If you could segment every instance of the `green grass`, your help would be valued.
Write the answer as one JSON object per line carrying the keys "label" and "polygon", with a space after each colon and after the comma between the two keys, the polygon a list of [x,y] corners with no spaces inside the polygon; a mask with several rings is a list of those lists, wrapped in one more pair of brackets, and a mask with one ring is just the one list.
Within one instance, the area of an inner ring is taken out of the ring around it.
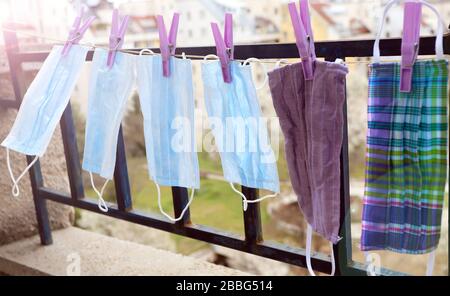
{"label": "green grass", "polygon": [[222,169],[220,159],[220,157],[218,153],[214,153],[210,154],[206,152],[202,152],[198,153],[199,166],[201,171],[213,172],[218,174],[222,174]]}

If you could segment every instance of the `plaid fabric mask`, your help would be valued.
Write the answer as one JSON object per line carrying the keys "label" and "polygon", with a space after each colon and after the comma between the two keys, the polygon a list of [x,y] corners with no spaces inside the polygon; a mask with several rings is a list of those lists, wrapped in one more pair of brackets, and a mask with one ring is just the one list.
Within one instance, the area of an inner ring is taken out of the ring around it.
{"label": "plaid fabric mask", "polygon": [[447,169],[447,133],[448,63],[444,60],[417,61],[413,67],[412,89],[410,93],[399,92],[400,64],[396,63],[373,64],[370,69],[369,86],[368,124],[366,164],[366,180],[362,224],[361,248],[363,251],[385,249],[403,253],[418,254],[430,252],[436,248],[440,239],[441,219]]}

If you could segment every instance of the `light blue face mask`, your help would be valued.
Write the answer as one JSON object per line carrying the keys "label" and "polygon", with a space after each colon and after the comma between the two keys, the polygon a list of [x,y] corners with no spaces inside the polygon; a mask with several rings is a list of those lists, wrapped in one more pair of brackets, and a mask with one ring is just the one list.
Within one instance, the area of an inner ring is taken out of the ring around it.
{"label": "light blue face mask", "polygon": [[[28,170],[45,152],[57,125],[69,101],[72,92],[79,76],[87,54],[88,49],[79,45],[73,45],[65,56],[61,56],[63,46],[55,46],[52,50],[25,94],[12,129],[1,145],[7,148],[7,164],[10,175],[13,182],[12,193],[16,198],[20,193],[18,183]],[[10,163],[9,150],[13,150],[28,155],[36,155],[34,159],[22,173],[15,180]]]}
{"label": "light blue face mask", "polygon": [[[82,168],[90,173],[91,181],[92,186],[99,198],[99,208],[106,213],[108,209],[103,197],[103,192],[108,182],[113,176],[115,165],[118,134],[121,122],[126,106],[126,101],[130,94],[134,79],[134,56],[117,51],[114,62],[110,69],[107,65],[107,59],[108,51],[103,49],[96,49],[93,58],[89,89],[88,108],[86,127],[85,144]],[[93,181],[92,173],[98,174],[106,180],[101,190],[97,190]]]}
{"label": "light blue face mask", "polygon": [[[159,208],[162,214],[172,221],[177,221],[181,219],[192,201],[194,193],[194,188],[199,188],[200,182],[197,154],[195,148],[195,138],[193,85],[191,60],[170,57],[170,76],[164,78],[161,55],[139,55],[137,59],[137,81],[141,107],[144,119],[144,132],[146,148],[146,153],[150,178],[154,181],[157,187]],[[179,217],[173,218],[162,210],[159,185],[192,188],[189,202]]]}
{"label": "light blue face mask", "polygon": [[[279,182],[275,155],[269,144],[266,126],[262,117],[255,87],[252,80],[251,67],[234,61],[230,62],[232,83],[225,83],[219,61],[204,61],[202,65],[202,74],[206,107],[215,141],[220,154],[224,176],[230,183],[232,189],[242,197],[244,210],[247,208],[247,203],[260,201],[266,198],[275,196],[279,191]],[[276,193],[251,201],[234,187],[232,183],[238,183],[247,187],[265,189]]]}

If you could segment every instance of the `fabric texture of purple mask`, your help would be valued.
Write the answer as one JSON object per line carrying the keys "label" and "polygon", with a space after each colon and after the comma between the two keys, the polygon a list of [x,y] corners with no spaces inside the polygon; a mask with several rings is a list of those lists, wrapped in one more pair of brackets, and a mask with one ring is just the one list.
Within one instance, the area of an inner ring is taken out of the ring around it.
{"label": "fabric texture of purple mask", "polygon": [[301,62],[276,69],[269,73],[269,83],[276,112],[280,120],[281,128],[285,137],[285,148],[289,174],[293,188],[298,198],[299,205],[308,223],[312,229],[334,244],[339,241],[340,215],[340,154],[343,136],[343,106],[345,99],[345,79],[348,72],[346,65],[337,63],[316,61],[313,80],[305,80]]}

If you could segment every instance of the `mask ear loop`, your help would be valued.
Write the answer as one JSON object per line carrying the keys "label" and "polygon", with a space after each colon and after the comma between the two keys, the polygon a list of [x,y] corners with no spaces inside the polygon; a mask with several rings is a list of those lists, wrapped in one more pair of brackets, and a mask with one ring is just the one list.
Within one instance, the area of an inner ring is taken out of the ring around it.
{"label": "mask ear loop", "polygon": [[171,221],[174,222],[180,221],[183,217],[185,213],[188,209],[193,201],[195,190],[193,187],[191,190],[191,194],[188,202],[184,209],[182,211],[179,217],[175,218],[172,217],[163,210],[161,201],[161,197],[160,186],[155,181],[154,183],[156,186],[157,190],[158,204],[160,212],[167,218]]}
{"label": "mask ear loop", "polygon": [[268,82],[267,68],[266,67],[262,62],[260,59],[252,57],[245,60],[241,65],[243,67],[250,64],[250,62],[257,62],[262,66],[265,76],[264,74],[264,79],[263,83],[259,86],[257,87],[256,85],[255,88],[256,90],[260,90],[264,88]]}
{"label": "mask ear loop", "polygon": [[[369,253],[367,251],[363,251],[364,259],[365,264],[368,264],[369,262]],[[375,273],[368,270],[367,273],[370,276],[376,276],[376,274]]]}
{"label": "mask ear loop", "polygon": [[242,197],[243,203],[243,210],[246,211],[248,207],[248,204],[253,203],[257,203],[262,201],[268,198],[270,198],[274,197],[278,195],[278,193],[270,194],[264,196],[254,200],[248,200],[244,194],[240,191],[235,188],[233,183],[231,182],[229,183],[233,191],[240,195]]}
{"label": "mask ear loop", "polygon": [[[312,233],[312,228],[310,224],[308,222],[307,227],[306,250],[306,260],[308,272],[309,272],[310,276],[316,276],[312,268],[311,259],[311,253]],[[331,252],[331,263],[332,267],[330,276],[334,276],[335,272],[335,260],[334,256],[333,243],[330,242]]]}
{"label": "mask ear loop", "polygon": [[32,161],[24,170],[18,177],[19,178],[15,179],[12,169],[10,161],[10,157],[9,148],[6,148],[7,160],[7,166],[10,176],[11,179],[13,183],[12,190],[12,195],[17,198],[20,194],[20,190],[18,184],[21,179],[31,167],[35,164],[39,157],[35,155],[35,157]]}
{"label": "mask ear loop", "polygon": [[245,195],[234,187],[234,184],[231,182],[229,183],[233,191],[240,195],[242,197],[243,205],[243,210],[246,211],[248,207],[248,202],[249,202]]}
{"label": "mask ear loop", "polygon": [[275,67],[275,68],[279,68],[281,67],[281,63],[286,63],[290,62],[286,59],[280,59],[276,62]]}
{"label": "mask ear loop", "polygon": [[[207,55],[203,58],[203,62],[208,63],[213,62],[220,59],[219,58],[217,55],[211,54],[209,54]],[[213,58],[215,60],[209,60]]]}
{"label": "mask ear loop", "polygon": [[89,172],[91,185],[98,197],[98,208],[103,212],[108,212],[108,207],[104,199],[103,198],[104,191],[109,181],[109,179],[107,179],[99,192],[94,183],[92,172]]}
{"label": "mask ear loop", "polygon": [[93,50],[95,50],[96,46],[97,47],[94,43],[90,42],[86,42],[85,46],[91,48]]}
{"label": "mask ear loop", "polygon": [[146,49],[142,49],[139,53],[139,56],[142,56],[144,52],[150,53],[151,55],[155,55],[155,53],[150,49],[144,48]]}
{"label": "mask ear loop", "polygon": [[433,274],[433,272],[435,261],[436,250],[433,250],[428,256],[427,266],[426,271],[426,276],[432,276]]}

